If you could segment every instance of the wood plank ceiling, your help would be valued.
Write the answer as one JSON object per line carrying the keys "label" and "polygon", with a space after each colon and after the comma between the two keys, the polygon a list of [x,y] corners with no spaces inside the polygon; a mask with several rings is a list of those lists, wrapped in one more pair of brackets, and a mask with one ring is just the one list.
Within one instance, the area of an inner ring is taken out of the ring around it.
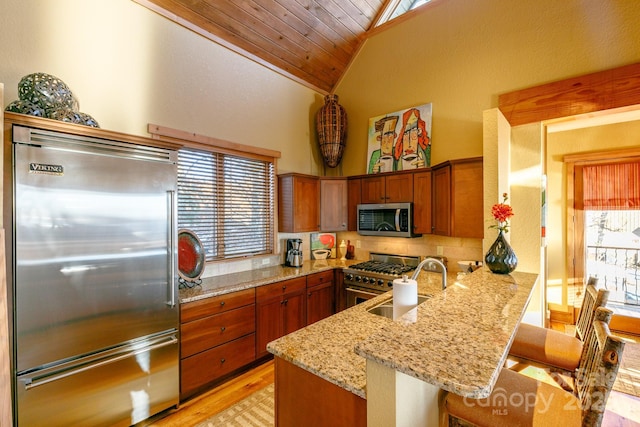
{"label": "wood plank ceiling", "polygon": [[383,9],[390,0],[134,0],[174,21],[299,82],[323,93],[329,93],[333,90]]}

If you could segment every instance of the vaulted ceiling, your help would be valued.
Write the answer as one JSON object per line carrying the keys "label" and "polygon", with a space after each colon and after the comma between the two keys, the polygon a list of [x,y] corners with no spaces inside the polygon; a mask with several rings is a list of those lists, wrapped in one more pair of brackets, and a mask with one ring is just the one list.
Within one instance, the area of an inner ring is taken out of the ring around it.
{"label": "vaulted ceiling", "polygon": [[399,3],[397,0],[156,0],[134,0],[174,21],[301,83],[327,94],[334,89],[367,35],[389,3]]}

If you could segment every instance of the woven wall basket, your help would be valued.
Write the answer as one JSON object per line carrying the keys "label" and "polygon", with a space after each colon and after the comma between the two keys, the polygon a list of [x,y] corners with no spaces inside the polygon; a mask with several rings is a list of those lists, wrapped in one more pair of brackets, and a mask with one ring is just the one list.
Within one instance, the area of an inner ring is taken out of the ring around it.
{"label": "woven wall basket", "polygon": [[319,147],[325,164],[330,167],[335,167],[340,163],[346,143],[347,127],[347,115],[345,110],[338,102],[338,96],[332,94],[325,96],[325,105],[319,109],[316,115],[316,127],[318,138]]}

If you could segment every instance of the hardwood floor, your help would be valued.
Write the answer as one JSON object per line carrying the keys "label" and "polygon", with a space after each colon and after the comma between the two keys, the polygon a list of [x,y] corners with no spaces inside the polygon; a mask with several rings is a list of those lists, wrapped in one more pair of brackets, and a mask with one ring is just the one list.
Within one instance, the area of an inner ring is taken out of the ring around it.
{"label": "hardwood floor", "polygon": [[[272,359],[218,386],[213,389],[182,404],[179,409],[162,414],[162,418],[154,420],[150,425],[154,427],[188,427],[193,426],[222,411],[270,384],[274,381],[274,364]],[[640,398],[613,390],[609,397],[602,427],[640,427]]]}
{"label": "hardwood floor", "polygon": [[186,427],[193,426],[201,422],[233,405],[255,392],[274,382],[274,375],[273,360],[270,360],[220,385],[205,393],[191,399],[182,404],[180,408],[166,414],[160,419],[154,421],[150,425],[154,427]]}

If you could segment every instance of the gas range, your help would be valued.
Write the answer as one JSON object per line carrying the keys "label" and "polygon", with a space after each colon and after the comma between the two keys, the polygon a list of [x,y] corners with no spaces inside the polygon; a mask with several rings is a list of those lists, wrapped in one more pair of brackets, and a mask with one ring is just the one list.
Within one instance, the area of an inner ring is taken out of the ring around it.
{"label": "gas range", "polygon": [[380,293],[386,292],[392,288],[393,280],[400,278],[404,275],[411,276],[416,267],[418,266],[421,260],[419,256],[406,256],[375,253],[371,253],[371,258],[367,261],[349,266],[343,270],[344,274],[344,282],[345,286],[362,288]]}

